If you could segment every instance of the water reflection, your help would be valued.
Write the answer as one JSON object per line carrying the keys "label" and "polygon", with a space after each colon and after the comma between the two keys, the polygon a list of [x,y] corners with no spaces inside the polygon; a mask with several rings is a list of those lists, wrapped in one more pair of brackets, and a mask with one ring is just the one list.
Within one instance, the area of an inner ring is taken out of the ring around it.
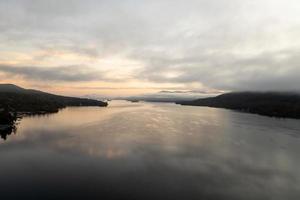
{"label": "water reflection", "polygon": [[15,123],[14,125],[9,125],[5,127],[2,127],[0,130],[0,135],[1,139],[6,140],[8,136],[14,133],[15,135],[17,130]]}
{"label": "water reflection", "polygon": [[[300,191],[300,174],[298,168],[300,161],[299,157],[300,149],[298,135],[300,129],[299,120],[281,120],[218,109],[185,107],[169,104],[158,104],[113,102],[110,108],[68,108],[54,115],[23,118],[18,127],[17,135],[12,135],[4,142],[0,143],[0,191],[3,198],[50,199],[66,198],[85,199],[241,199],[285,199],[294,200],[299,199]],[[19,184],[14,184],[17,179]]]}

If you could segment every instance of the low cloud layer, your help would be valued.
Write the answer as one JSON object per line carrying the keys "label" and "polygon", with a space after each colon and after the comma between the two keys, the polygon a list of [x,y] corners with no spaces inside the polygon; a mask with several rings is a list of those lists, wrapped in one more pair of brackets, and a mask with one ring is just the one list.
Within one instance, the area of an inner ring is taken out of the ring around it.
{"label": "low cloud layer", "polygon": [[36,67],[20,66],[4,65],[0,65],[0,72],[3,72],[13,77],[21,77],[29,80],[48,81],[76,82],[89,81],[100,80],[104,79],[101,74],[102,73],[80,66],[73,66],[51,67]]}
{"label": "low cloud layer", "polygon": [[[299,13],[300,4],[299,0],[203,0],[125,0],[121,1],[115,0],[108,1],[96,0],[54,0],[50,1],[42,0],[12,0],[8,1],[0,0],[0,71],[8,76],[21,76],[25,79],[40,81],[82,82],[97,81],[115,82],[119,80],[121,88],[133,80],[140,83],[147,83],[147,87],[158,84],[178,87],[188,90],[209,90],[213,91],[226,90],[282,90],[286,91],[299,90],[300,61],[299,57],[300,51],[300,17]],[[43,66],[64,66],[62,67],[41,67]],[[135,87],[130,84],[126,87]]]}
{"label": "low cloud layer", "polygon": [[[300,61],[298,55],[300,55],[300,49],[289,49],[285,50],[272,52],[266,52],[251,56],[245,57],[233,54],[226,54],[222,55],[215,53],[201,57],[187,57],[183,59],[172,59],[152,58],[150,62],[149,67],[144,69],[140,73],[140,77],[157,82],[168,82],[181,83],[200,82],[211,87],[223,90],[299,90],[300,78],[299,80],[300,70]],[[174,76],[165,76],[169,72],[174,72]],[[156,73],[162,71],[167,73]]]}

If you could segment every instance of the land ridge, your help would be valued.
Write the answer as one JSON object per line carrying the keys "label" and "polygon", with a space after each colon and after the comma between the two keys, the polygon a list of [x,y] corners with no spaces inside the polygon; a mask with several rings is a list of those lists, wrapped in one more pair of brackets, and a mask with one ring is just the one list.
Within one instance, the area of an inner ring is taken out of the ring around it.
{"label": "land ridge", "polygon": [[272,117],[287,118],[291,118],[300,119],[300,94],[295,92],[234,92],[230,93],[227,93],[214,97],[199,99],[191,101],[179,101],[175,103],[182,105],[214,107],[219,108],[223,108],[240,111],[268,116]]}
{"label": "land ridge", "polygon": [[91,99],[72,97],[62,96],[44,92],[37,90],[27,89],[11,84],[0,84],[0,130],[11,129],[15,122],[18,116],[24,115],[54,113],[59,111],[59,110],[68,106],[99,106],[104,107],[108,105],[106,102]]}

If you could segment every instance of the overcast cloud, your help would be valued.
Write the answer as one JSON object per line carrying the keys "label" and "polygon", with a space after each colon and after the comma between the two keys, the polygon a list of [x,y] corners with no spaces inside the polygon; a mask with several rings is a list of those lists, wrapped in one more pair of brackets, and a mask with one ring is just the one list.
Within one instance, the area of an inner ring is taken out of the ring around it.
{"label": "overcast cloud", "polygon": [[22,77],[23,77],[30,80],[47,81],[62,81],[69,82],[88,81],[101,80],[105,80],[105,79],[101,74],[103,73],[97,72],[87,67],[77,66],[71,66],[49,67],[40,67],[20,66],[4,65],[0,65],[0,71],[4,72],[11,76]]}
{"label": "overcast cloud", "polygon": [[[0,0],[0,71],[8,76],[20,76],[25,79],[39,81],[81,82],[98,81],[112,82],[123,77],[124,84],[130,80],[158,84],[181,85],[188,90],[208,88],[219,90],[299,90],[300,80],[300,38],[300,1],[296,0],[142,0],[50,0]],[[41,51],[46,53],[35,55]]]}

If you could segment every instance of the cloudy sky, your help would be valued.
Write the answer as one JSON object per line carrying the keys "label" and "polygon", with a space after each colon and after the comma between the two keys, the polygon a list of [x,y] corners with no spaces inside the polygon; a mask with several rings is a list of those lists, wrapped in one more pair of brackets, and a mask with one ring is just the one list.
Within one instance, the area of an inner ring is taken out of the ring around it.
{"label": "cloudy sky", "polygon": [[13,83],[26,87],[44,90],[61,94],[80,95],[84,94],[127,95],[165,91],[202,91],[206,93],[216,93],[224,91],[259,90],[300,90],[300,0],[84,0],[0,0],[0,83]]}

